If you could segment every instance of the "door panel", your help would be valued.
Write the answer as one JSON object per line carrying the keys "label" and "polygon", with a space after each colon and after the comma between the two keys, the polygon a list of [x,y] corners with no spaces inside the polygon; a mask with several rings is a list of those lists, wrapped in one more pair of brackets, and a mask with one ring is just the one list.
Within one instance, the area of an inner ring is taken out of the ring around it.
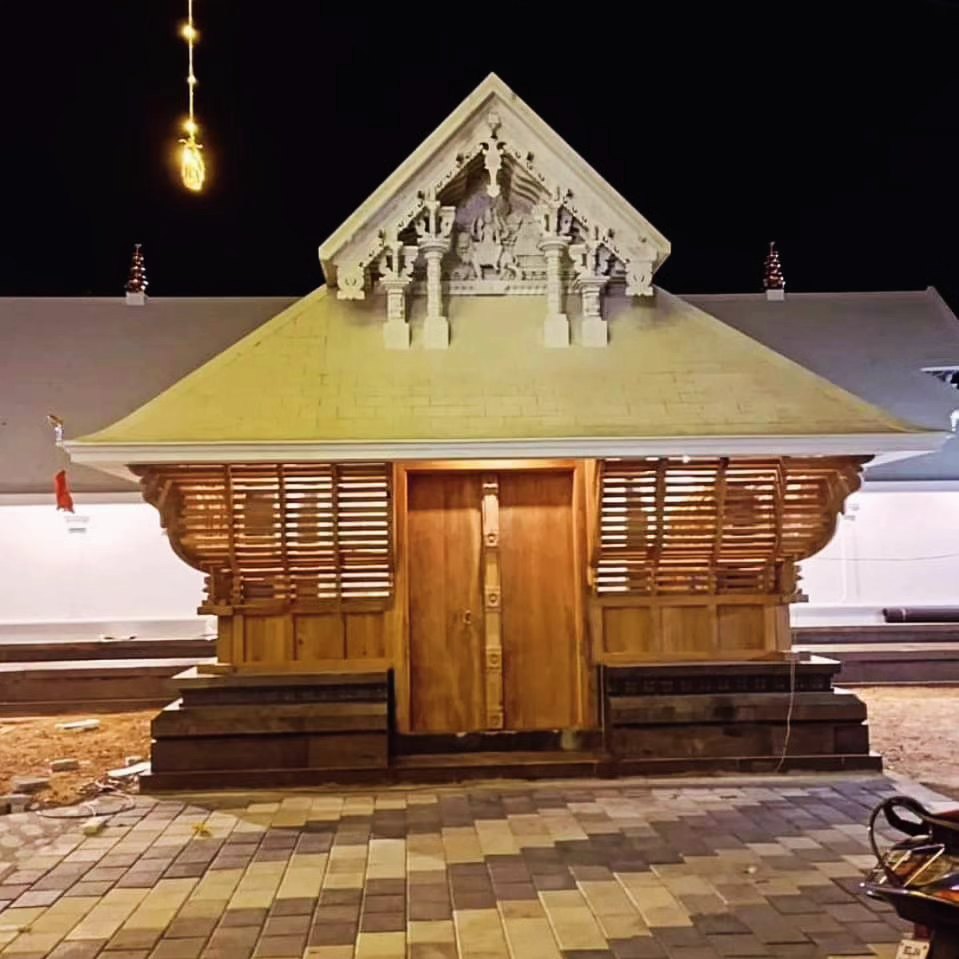
{"label": "door panel", "polygon": [[501,562],[505,724],[508,729],[539,729],[571,727],[578,722],[577,636],[574,605],[575,576],[572,505],[572,473],[542,472],[500,473],[500,558]]}
{"label": "door panel", "polygon": [[483,602],[481,586],[481,476],[470,473],[432,474],[410,474],[408,491],[408,552],[409,556],[411,729],[415,732],[456,732],[483,729],[485,714],[483,656]]}

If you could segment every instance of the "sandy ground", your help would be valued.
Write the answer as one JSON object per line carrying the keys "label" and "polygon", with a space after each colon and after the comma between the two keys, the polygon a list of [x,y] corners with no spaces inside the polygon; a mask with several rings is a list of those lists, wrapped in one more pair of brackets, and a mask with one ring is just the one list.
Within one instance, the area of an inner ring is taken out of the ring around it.
{"label": "sandy ground", "polygon": [[905,686],[901,687],[875,686],[871,687],[856,687],[853,691],[867,703],[871,735],[871,749],[883,755],[887,771],[901,774],[959,799],[959,687]]}
{"label": "sandy ground", "polygon": [[[34,794],[39,806],[62,805],[95,796],[98,791],[93,783],[106,777],[107,770],[124,767],[126,757],[137,755],[149,758],[150,740],[150,722],[157,711],[153,709],[140,712],[90,715],[67,715],[38,717],[27,720],[0,718],[0,795],[11,792],[13,776],[34,775],[49,777],[50,786]],[[65,732],[55,728],[60,723],[92,718],[100,721],[99,729],[83,732]],[[50,773],[49,764],[53,759],[76,758],[80,763],[80,769],[74,772]]]}

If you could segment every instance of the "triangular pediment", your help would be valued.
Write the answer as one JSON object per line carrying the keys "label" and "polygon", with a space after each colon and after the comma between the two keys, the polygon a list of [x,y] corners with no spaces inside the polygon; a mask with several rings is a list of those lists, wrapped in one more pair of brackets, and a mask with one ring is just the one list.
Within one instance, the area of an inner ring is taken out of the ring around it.
{"label": "triangular pediment", "polygon": [[652,276],[669,254],[669,242],[552,129],[495,75],[490,74],[319,249],[327,284],[343,299],[361,299],[378,289],[395,290],[406,281],[405,294],[427,286],[427,248],[431,238],[447,241],[441,258],[444,294],[545,293],[549,235],[563,238],[561,269],[564,289],[575,281],[576,271],[602,276],[604,282],[621,282],[631,295],[652,295]]}

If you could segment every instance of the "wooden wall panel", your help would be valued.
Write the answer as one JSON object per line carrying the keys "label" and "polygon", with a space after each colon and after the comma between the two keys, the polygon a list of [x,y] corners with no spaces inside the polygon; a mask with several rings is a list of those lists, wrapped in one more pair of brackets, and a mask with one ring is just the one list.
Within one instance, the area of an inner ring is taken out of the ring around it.
{"label": "wooden wall panel", "polygon": [[717,607],[718,627],[718,647],[720,651],[761,650],[765,648],[765,607],[758,605],[721,605]]}
{"label": "wooden wall panel", "polygon": [[246,616],[243,623],[244,633],[244,661],[250,663],[285,663],[294,659],[294,644],[292,619],[288,616]]}
{"label": "wooden wall panel", "polygon": [[218,661],[222,663],[228,663],[233,661],[234,654],[233,643],[233,621],[231,617],[218,617],[217,622],[217,639],[216,643],[217,657]]}
{"label": "wooden wall panel", "polygon": [[372,613],[365,614],[353,613],[344,615],[346,638],[346,654],[349,659],[378,658],[386,657],[384,622],[384,614]]}
{"label": "wooden wall panel", "polygon": [[605,641],[605,651],[611,653],[635,653],[647,658],[657,650],[657,633],[655,619],[659,612],[649,607],[625,607],[623,608],[605,608],[603,618]]}
{"label": "wooden wall panel", "polygon": [[687,656],[691,654],[702,654],[715,649],[715,612],[706,606],[664,606],[661,611],[661,643],[660,648],[663,658],[667,660],[674,656]]}
{"label": "wooden wall panel", "polygon": [[410,474],[408,490],[407,547],[409,584],[410,650],[410,726],[416,732],[454,732],[482,729],[485,725],[483,594],[481,568],[481,480],[477,474]]}
{"label": "wooden wall panel", "polygon": [[752,659],[770,657],[791,647],[788,606],[774,596],[755,595],[732,597],[704,597],[688,596],[591,600],[592,619],[600,636],[594,654],[596,661],[619,665],[660,661]]}
{"label": "wooden wall panel", "polygon": [[297,659],[305,664],[313,660],[342,659],[346,653],[345,631],[343,617],[337,614],[311,616],[304,615],[295,617],[295,627]]}
{"label": "wooden wall panel", "polygon": [[502,625],[505,726],[510,729],[569,728],[577,724],[579,711],[577,631],[574,612],[574,575],[571,473],[505,473],[500,473],[500,547],[502,586]]}

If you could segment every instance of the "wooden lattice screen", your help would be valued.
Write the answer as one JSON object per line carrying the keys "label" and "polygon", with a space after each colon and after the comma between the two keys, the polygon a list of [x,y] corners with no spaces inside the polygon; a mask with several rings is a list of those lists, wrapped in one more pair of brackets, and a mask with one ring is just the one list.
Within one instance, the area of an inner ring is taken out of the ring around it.
{"label": "wooden lattice screen", "polygon": [[208,608],[270,609],[283,608],[308,609],[381,604],[391,597],[393,585],[391,494],[391,470],[387,463],[364,464],[276,464],[151,467],[143,477],[147,499],[158,506],[175,549],[190,564],[208,574]]}
{"label": "wooden lattice screen", "polygon": [[793,563],[822,549],[833,533],[836,514],[845,496],[859,485],[857,462],[827,458],[730,460],[726,458],[688,460],[652,457],[643,460],[603,461],[599,473],[599,514],[598,549],[594,561],[596,593],[603,595],[766,593],[790,591]]}

